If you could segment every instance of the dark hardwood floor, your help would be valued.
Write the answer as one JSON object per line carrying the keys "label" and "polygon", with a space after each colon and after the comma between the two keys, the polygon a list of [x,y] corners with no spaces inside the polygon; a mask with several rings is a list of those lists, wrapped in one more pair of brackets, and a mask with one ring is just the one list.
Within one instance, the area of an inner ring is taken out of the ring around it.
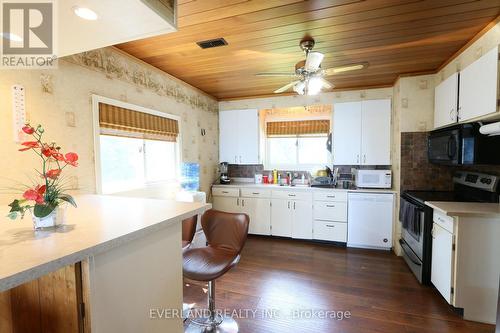
{"label": "dark hardwood floor", "polygon": [[[216,282],[216,304],[218,309],[234,310],[244,318],[246,309],[257,311],[254,316],[248,310],[249,318],[237,319],[242,333],[262,333],[266,332],[303,333],[362,333],[372,332],[393,333],[494,333],[494,326],[466,321],[454,313],[434,288],[421,286],[404,263],[403,259],[387,252],[340,248],[335,246],[296,241],[258,237],[250,237],[245,246],[240,263]],[[196,303],[196,307],[206,307],[206,296],[204,286],[187,280],[184,289],[184,302]],[[339,312],[350,311],[351,317],[340,320],[332,318],[322,319],[317,317],[322,314],[330,317]],[[306,318],[311,314],[310,310],[318,311],[313,319]],[[302,317],[296,314],[303,309]]]}

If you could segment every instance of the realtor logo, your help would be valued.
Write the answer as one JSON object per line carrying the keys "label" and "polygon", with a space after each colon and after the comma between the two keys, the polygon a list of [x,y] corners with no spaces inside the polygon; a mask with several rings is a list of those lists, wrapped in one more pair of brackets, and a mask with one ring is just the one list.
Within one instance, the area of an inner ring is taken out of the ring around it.
{"label": "realtor logo", "polygon": [[56,58],[54,50],[54,24],[55,17],[54,2],[49,0],[37,2],[15,1],[4,0],[2,3],[2,51],[1,68],[55,68]]}

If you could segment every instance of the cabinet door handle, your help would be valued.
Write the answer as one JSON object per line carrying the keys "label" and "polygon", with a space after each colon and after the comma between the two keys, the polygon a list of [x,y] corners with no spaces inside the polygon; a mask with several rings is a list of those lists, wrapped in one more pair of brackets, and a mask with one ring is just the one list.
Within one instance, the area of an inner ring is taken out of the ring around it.
{"label": "cabinet door handle", "polygon": [[246,206],[244,204],[244,199],[242,199],[242,207]]}
{"label": "cabinet door handle", "polygon": [[293,207],[294,211],[295,210],[296,204],[296,202],[294,202]]}
{"label": "cabinet door handle", "polygon": [[242,159],[240,155],[239,158],[239,162],[242,163]]}
{"label": "cabinet door handle", "polygon": [[293,194],[288,194],[289,197],[294,197],[297,195]]}
{"label": "cabinet door handle", "polygon": [[361,155],[357,154],[357,162],[359,165],[360,161],[360,156]]}
{"label": "cabinet door handle", "polygon": [[326,205],[326,207],[330,208],[334,208],[336,206],[334,205]]}
{"label": "cabinet door handle", "polygon": [[257,192],[252,192],[253,195],[258,195],[261,193]]}
{"label": "cabinet door handle", "polygon": [[[455,108],[452,108],[450,111],[450,119],[453,121],[457,121],[458,118],[459,120],[459,115],[458,111],[455,110]],[[459,107],[458,110],[460,109]]]}
{"label": "cabinet door handle", "polygon": [[237,198],[237,206],[239,206],[239,198]]}
{"label": "cabinet door handle", "polygon": [[288,200],[288,209],[290,209],[290,202]]}
{"label": "cabinet door handle", "polygon": [[222,191],[222,193],[226,194],[230,193],[227,191]]}
{"label": "cabinet door handle", "polygon": [[364,161],[362,162],[366,164],[366,154],[363,155]]}
{"label": "cabinet door handle", "polygon": [[336,226],[334,225],[330,225],[328,224],[324,226],[327,226],[325,227],[333,228]]}
{"label": "cabinet door handle", "polygon": [[330,198],[334,198],[337,196],[333,195],[328,195],[325,197]]}

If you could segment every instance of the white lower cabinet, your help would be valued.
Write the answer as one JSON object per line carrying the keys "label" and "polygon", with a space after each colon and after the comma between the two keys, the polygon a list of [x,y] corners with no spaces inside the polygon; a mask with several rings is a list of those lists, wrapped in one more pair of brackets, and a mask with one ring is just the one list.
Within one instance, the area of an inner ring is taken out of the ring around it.
{"label": "white lower cabinet", "polygon": [[239,213],[240,211],[240,207],[239,203],[240,199],[236,197],[216,196],[214,196],[213,201],[213,207],[214,209],[230,213]]}
{"label": "white lower cabinet", "polygon": [[343,222],[338,222],[318,220],[314,220],[313,233],[313,239],[320,240],[339,242],[347,242],[347,223]]}
{"label": "white lower cabinet", "polygon": [[271,235],[275,236],[288,237],[292,237],[292,216],[290,208],[290,200],[282,199],[271,199],[271,225],[272,223]]}
{"label": "white lower cabinet", "polygon": [[347,242],[347,191],[321,191],[314,194],[314,207],[313,214],[314,218],[313,227],[313,239],[318,240],[340,242],[344,243]]}
{"label": "white lower cabinet", "polygon": [[271,235],[271,220],[270,199],[266,198],[240,198],[241,208],[241,212],[248,214],[250,219],[249,230],[249,234],[264,235]]}
{"label": "white lower cabinet", "polygon": [[436,223],[434,223],[432,231],[432,253],[431,276],[431,281],[436,288],[450,305],[452,303],[452,286],[453,277],[452,275],[454,270],[453,265],[453,234]]}
{"label": "white lower cabinet", "polygon": [[312,239],[312,231],[313,227],[312,224],[312,202],[308,201],[292,201],[290,207],[291,205],[292,219],[292,238],[305,239]]}
{"label": "white lower cabinet", "polygon": [[271,235],[276,236],[297,238],[300,239],[312,239],[312,203],[308,201],[303,201],[280,199],[272,199],[271,204],[271,225],[272,223]]}
{"label": "white lower cabinet", "polygon": [[[348,209],[348,192],[340,190],[302,190],[280,189],[242,187],[241,189],[232,187],[215,186],[212,190],[213,198],[213,208],[219,210],[227,212],[248,214],[250,218],[249,233],[257,235],[268,235],[301,239],[310,239],[346,243],[351,229],[348,223]],[[351,217],[362,214],[363,218],[357,219],[362,222],[351,239],[371,237],[374,228],[378,234],[382,233],[384,237],[377,237],[382,243],[372,244],[357,242],[352,245],[375,246],[379,248],[391,247],[392,215],[392,194],[384,194],[378,195],[370,194],[374,199],[388,198],[387,208],[378,206],[375,211],[369,207],[353,205],[356,212],[351,212]],[[380,219],[381,215],[388,217]]]}

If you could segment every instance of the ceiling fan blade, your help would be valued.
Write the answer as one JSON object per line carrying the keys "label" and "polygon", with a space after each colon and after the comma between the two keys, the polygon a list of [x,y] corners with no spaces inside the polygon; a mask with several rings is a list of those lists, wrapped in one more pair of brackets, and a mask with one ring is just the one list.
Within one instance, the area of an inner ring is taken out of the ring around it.
{"label": "ceiling fan blade", "polygon": [[355,70],[360,70],[368,67],[368,63],[356,63],[358,64],[353,64],[329,68],[324,70],[324,74],[327,75],[333,75],[342,73]]}
{"label": "ceiling fan blade", "polygon": [[309,72],[314,72],[318,70],[325,55],[319,52],[309,52],[307,55],[305,64],[304,68]]}
{"label": "ceiling fan blade", "polygon": [[294,81],[274,91],[274,93],[280,93],[284,92],[292,87],[299,82],[301,81],[298,80],[296,81]]}
{"label": "ceiling fan blade", "polygon": [[335,87],[334,84],[322,78],[321,77],[321,81],[322,83],[324,88],[329,89],[331,89]]}
{"label": "ceiling fan blade", "polygon": [[295,73],[279,72],[265,72],[261,73],[256,73],[255,76],[276,76],[295,77],[296,75]]}

